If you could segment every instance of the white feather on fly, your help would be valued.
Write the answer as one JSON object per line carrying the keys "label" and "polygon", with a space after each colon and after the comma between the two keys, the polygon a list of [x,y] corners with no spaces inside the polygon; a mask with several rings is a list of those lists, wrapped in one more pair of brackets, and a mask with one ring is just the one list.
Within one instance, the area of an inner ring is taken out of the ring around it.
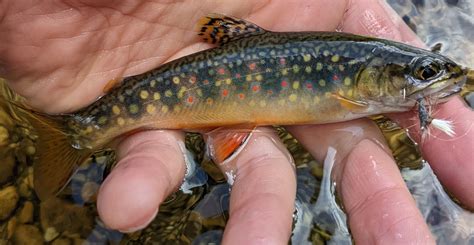
{"label": "white feather on fly", "polygon": [[455,136],[454,126],[452,121],[440,119],[432,119],[430,124],[434,127],[445,133],[447,135],[451,137]]}

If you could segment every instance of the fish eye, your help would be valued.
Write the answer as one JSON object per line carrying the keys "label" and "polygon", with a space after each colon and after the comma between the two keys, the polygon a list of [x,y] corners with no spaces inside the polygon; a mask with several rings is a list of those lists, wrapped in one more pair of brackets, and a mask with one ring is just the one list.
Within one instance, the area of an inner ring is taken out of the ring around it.
{"label": "fish eye", "polygon": [[440,70],[440,68],[438,64],[432,60],[424,60],[420,62],[415,66],[414,75],[414,77],[420,80],[427,80],[435,77],[439,74]]}

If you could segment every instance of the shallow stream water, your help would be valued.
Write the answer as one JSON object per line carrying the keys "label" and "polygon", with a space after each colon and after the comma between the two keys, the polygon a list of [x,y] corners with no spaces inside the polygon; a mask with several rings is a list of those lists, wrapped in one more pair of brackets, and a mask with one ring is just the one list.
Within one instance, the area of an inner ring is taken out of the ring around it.
{"label": "shallow stream water", "polygon": [[[35,139],[27,123],[22,121],[8,104],[0,103],[0,153],[3,158],[0,164],[0,199],[9,201],[0,203],[0,245],[17,243],[36,244],[47,242],[54,244],[104,244],[108,243],[117,244],[219,244],[228,216],[230,186],[217,168],[205,158],[203,138],[196,134],[188,134],[186,140],[190,170],[180,191],[169,197],[161,207],[157,218],[144,230],[127,235],[105,228],[97,216],[95,206],[96,193],[104,175],[109,172],[115,160],[113,152],[107,151],[97,154],[79,169],[69,185],[58,198],[39,203],[33,192],[32,169],[31,164],[35,151]],[[332,182],[329,178],[335,152],[329,149],[324,165],[315,161],[294,138],[281,128],[277,128],[279,135],[293,156],[297,169],[297,195],[293,234],[290,241],[294,244],[352,244],[345,216],[334,197]],[[401,128],[383,117],[374,117],[375,122],[379,125],[391,147],[406,182],[428,224],[440,244],[474,244],[474,215],[462,208],[450,199],[413,143]],[[430,47],[442,44],[441,52],[470,67],[474,66],[474,0],[390,0],[388,1],[410,26]],[[3,88],[3,96],[13,96]]]}

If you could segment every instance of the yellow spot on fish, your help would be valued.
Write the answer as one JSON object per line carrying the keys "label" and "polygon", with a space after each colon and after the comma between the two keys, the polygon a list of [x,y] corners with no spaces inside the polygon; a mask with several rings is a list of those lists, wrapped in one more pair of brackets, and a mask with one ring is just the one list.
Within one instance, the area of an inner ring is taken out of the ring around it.
{"label": "yellow spot on fish", "polygon": [[246,81],[248,82],[252,81],[252,77],[249,73],[249,75],[246,75]]}
{"label": "yellow spot on fish", "polygon": [[139,93],[140,98],[144,100],[148,98],[149,94],[148,91],[144,90],[140,91],[140,95]]}
{"label": "yellow spot on fish", "polygon": [[295,81],[292,86],[294,90],[295,88],[295,90],[299,89],[300,85],[299,81]]}
{"label": "yellow spot on fish", "polygon": [[116,115],[119,115],[121,111],[119,107],[116,105],[115,104],[112,108],[112,112]]}
{"label": "yellow spot on fish", "polygon": [[305,54],[303,55],[303,59],[305,62],[309,62],[311,59],[311,55],[309,54]]}
{"label": "yellow spot on fish", "polygon": [[201,89],[197,89],[196,92],[198,96],[202,96],[203,94],[202,95],[202,90]]}
{"label": "yellow spot on fish", "polygon": [[325,92],[324,96],[325,94],[325,97],[332,97],[332,93],[330,92]]}
{"label": "yellow spot on fish", "polygon": [[92,126],[88,126],[85,131],[85,133],[91,133],[93,130]]}
{"label": "yellow spot on fish", "polygon": [[167,105],[163,105],[161,109],[161,110],[163,113],[167,113],[169,110],[168,106]]}
{"label": "yellow spot on fish", "polygon": [[326,81],[322,79],[320,81],[319,79],[319,84],[322,88],[323,87],[326,85]]}
{"label": "yellow spot on fish", "polygon": [[334,55],[331,57],[331,61],[334,62],[334,63],[339,61],[340,60],[340,56],[338,55]]}
{"label": "yellow spot on fish", "polygon": [[254,78],[258,81],[262,81],[263,77],[261,74],[256,75],[256,78]]}
{"label": "yellow spot on fish", "polygon": [[345,79],[344,77],[344,85],[348,86],[351,85],[352,81],[350,77],[346,77]]}
{"label": "yellow spot on fish", "polygon": [[311,73],[312,69],[310,66],[306,66],[305,70],[307,73]]}
{"label": "yellow spot on fish", "polygon": [[120,102],[124,102],[124,98],[125,99],[123,95],[118,95],[118,99]]}
{"label": "yellow spot on fish", "polygon": [[280,99],[278,102],[279,105],[281,106],[285,105],[285,101],[286,102],[284,99]]}
{"label": "yellow spot on fish", "polygon": [[338,90],[338,94],[342,96],[344,96],[344,91],[342,90]]}
{"label": "yellow spot on fish", "polygon": [[103,116],[99,117],[99,118],[97,122],[99,123],[97,124],[104,125],[107,121],[107,117],[106,116]]}
{"label": "yellow spot on fish", "polygon": [[328,50],[324,50],[323,53],[324,56],[329,56],[330,52]]}
{"label": "yellow spot on fish", "polygon": [[215,87],[216,85],[217,87],[222,85],[222,81],[221,80],[217,80],[215,83]]}
{"label": "yellow spot on fish", "polygon": [[289,97],[289,101],[294,102],[297,100],[297,95],[295,94],[290,94]]}
{"label": "yellow spot on fish", "polygon": [[321,71],[323,67],[322,63],[318,62],[316,65],[316,69],[317,71]]}
{"label": "yellow spot on fish", "polygon": [[129,105],[129,112],[133,114],[134,114],[138,113],[138,109],[139,111],[138,105],[134,104],[130,104],[132,105]]}
{"label": "yellow spot on fish", "polygon": [[353,91],[354,90],[350,89],[348,90],[347,91],[347,96],[352,97],[353,95]]}
{"label": "yellow spot on fish", "polygon": [[345,70],[345,66],[343,65],[339,65],[339,69],[340,71],[344,71]]}
{"label": "yellow spot on fish", "polygon": [[166,98],[167,97],[171,97],[173,94],[171,90],[166,90],[165,93]]}
{"label": "yellow spot on fish", "polygon": [[250,106],[255,106],[255,104],[256,104],[254,100],[251,100],[249,103]]}
{"label": "yellow spot on fish", "polygon": [[173,110],[175,111],[173,112],[180,112],[181,110],[181,106],[177,105],[176,105]]}
{"label": "yellow spot on fish", "polygon": [[225,80],[225,82],[228,86],[229,85],[232,83],[232,79],[228,78]]}
{"label": "yellow spot on fish", "polygon": [[160,100],[161,96],[159,92],[155,92],[153,95],[153,99],[156,100]]}
{"label": "yellow spot on fish", "polygon": [[156,83],[156,80],[152,80],[150,83],[150,87],[153,87],[151,88],[155,87]]}
{"label": "yellow spot on fish", "polygon": [[180,78],[176,76],[174,77],[173,77],[172,81],[173,79],[173,83],[178,84],[180,83]]}
{"label": "yellow spot on fish", "polygon": [[295,66],[294,64],[292,68],[294,73],[298,73],[300,69],[300,67],[299,66],[295,64]]}
{"label": "yellow spot on fish", "polygon": [[287,75],[288,74],[288,70],[285,68],[281,70],[282,75]]}
{"label": "yellow spot on fish", "polygon": [[316,104],[320,102],[320,100],[319,96],[315,96],[313,99],[313,102]]}
{"label": "yellow spot on fish", "polygon": [[149,104],[146,106],[146,110],[149,114],[153,114],[155,112],[156,108],[153,104]]}
{"label": "yellow spot on fish", "polygon": [[181,87],[180,88],[177,94],[178,99],[179,98],[182,98],[183,97],[185,92],[186,92],[187,88],[183,86]]}
{"label": "yellow spot on fish", "polygon": [[117,123],[119,126],[123,126],[125,124],[125,120],[123,118],[119,117],[117,119]]}
{"label": "yellow spot on fish", "polygon": [[260,104],[261,107],[265,107],[266,105],[266,101],[265,100],[261,100],[259,104]]}

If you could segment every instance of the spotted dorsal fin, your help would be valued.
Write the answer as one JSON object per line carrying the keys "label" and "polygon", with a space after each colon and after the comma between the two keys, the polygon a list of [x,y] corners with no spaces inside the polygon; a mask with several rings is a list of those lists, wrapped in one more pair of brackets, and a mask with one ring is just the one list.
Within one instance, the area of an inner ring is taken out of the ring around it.
{"label": "spotted dorsal fin", "polygon": [[230,17],[224,15],[218,14],[210,14],[203,17],[199,20],[197,27],[199,34],[197,35],[201,36],[203,40],[209,43],[214,44],[222,45],[235,40],[250,36],[257,35],[264,33],[265,31],[264,29],[250,22],[241,19]]}

